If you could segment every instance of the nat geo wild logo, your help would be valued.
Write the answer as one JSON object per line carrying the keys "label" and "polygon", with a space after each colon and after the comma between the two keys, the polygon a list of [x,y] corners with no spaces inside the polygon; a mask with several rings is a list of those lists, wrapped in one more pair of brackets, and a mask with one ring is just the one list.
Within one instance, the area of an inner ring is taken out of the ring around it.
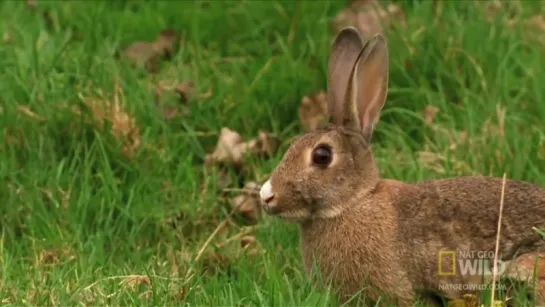
{"label": "nat geo wild logo", "polygon": [[[494,261],[495,255],[493,251],[475,251],[453,250],[441,250],[438,254],[438,276],[492,276],[494,273]],[[498,261],[496,268],[497,275],[501,275],[505,269],[505,263]]]}

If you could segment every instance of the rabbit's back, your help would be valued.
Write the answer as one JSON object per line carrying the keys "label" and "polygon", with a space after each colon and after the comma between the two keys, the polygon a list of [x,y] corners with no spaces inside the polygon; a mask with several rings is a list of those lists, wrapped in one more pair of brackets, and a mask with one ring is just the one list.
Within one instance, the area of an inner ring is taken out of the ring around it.
{"label": "rabbit's back", "polygon": [[[439,276],[439,267],[440,251],[463,251],[476,254],[491,255],[495,251],[496,237],[502,190],[502,179],[491,177],[462,177],[449,179],[426,181],[411,185],[402,183],[395,184],[392,202],[397,209],[398,230],[397,234],[399,246],[405,266],[412,268],[412,281],[430,288],[436,288],[442,283],[468,283],[464,276]],[[535,184],[513,180],[506,180],[504,196],[499,253],[502,260],[510,260],[518,255],[545,248],[545,240],[541,239],[533,227],[545,229],[545,190]]]}
{"label": "rabbit's back", "polygon": [[[417,186],[423,188],[424,201],[419,202],[421,213],[414,216],[429,230],[441,233],[443,242],[464,245],[470,243],[473,247],[485,250],[494,250],[495,245],[502,192],[502,178],[488,177],[461,177],[457,178],[420,182]],[[504,259],[511,258],[516,254],[536,250],[536,245],[545,243],[533,228],[545,228],[545,190],[539,186],[531,183],[514,180],[506,180],[504,193],[500,245],[500,253]],[[411,228],[417,226],[405,224],[403,228]]]}

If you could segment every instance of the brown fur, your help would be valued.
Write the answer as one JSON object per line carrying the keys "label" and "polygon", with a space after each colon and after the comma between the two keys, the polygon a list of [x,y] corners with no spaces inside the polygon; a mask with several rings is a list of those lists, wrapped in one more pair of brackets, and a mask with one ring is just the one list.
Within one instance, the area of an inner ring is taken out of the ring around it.
{"label": "brown fur", "polygon": [[[438,276],[439,250],[494,251],[502,183],[502,179],[487,177],[468,177],[429,181],[412,184],[380,178],[378,168],[371,151],[370,137],[386,96],[387,84],[387,49],[385,43],[379,35],[365,45],[357,41],[353,29],[348,29],[338,36],[330,63],[330,86],[335,89],[330,97],[330,124],[326,129],[301,136],[291,146],[271,176],[270,183],[275,196],[264,202],[264,210],[270,214],[300,223],[302,251],[305,265],[309,274],[315,260],[321,277],[332,284],[342,301],[364,288],[365,296],[373,302],[385,295],[399,304],[411,305],[417,297],[432,298],[428,291],[436,292],[448,298],[461,298],[466,291],[459,290],[441,291],[440,284],[481,283],[480,278],[460,276]],[[506,184],[499,254],[503,260],[509,260],[521,254],[536,251],[545,244],[531,227],[545,228],[545,190],[533,184],[509,179]],[[333,160],[326,169],[312,164],[311,153],[320,143],[329,145],[333,153]],[[340,83],[331,77],[343,70],[351,76]],[[362,49],[358,57],[353,54]]]}

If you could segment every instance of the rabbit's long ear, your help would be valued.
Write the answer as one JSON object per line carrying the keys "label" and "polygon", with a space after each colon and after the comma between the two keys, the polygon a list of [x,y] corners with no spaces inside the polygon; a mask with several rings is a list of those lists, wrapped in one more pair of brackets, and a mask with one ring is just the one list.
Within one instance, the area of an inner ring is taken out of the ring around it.
{"label": "rabbit's long ear", "polygon": [[371,137],[376,123],[380,117],[380,113],[386,101],[388,89],[389,71],[388,49],[386,41],[382,35],[376,34],[372,39],[368,41],[361,53],[355,66],[355,70],[353,80],[352,87],[356,88],[355,100],[353,102],[352,110],[357,109],[359,124],[365,138],[369,140]]}
{"label": "rabbit's long ear", "polygon": [[342,30],[337,36],[333,45],[328,65],[328,106],[329,122],[339,125],[343,125],[345,121],[345,107],[353,94],[349,93],[351,87],[353,70],[363,47],[363,43],[359,33],[354,27],[349,27]]}

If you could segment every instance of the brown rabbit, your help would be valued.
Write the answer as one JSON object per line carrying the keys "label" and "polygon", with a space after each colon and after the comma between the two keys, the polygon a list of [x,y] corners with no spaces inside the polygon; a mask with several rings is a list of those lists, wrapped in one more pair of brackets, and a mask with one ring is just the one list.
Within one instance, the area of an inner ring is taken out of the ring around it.
{"label": "brown rabbit", "polygon": [[[376,35],[364,44],[355,28],[347,28],[338,33],[329,62],[328,92],[329,125],[322,130],[305,134],[295,140],[267,182],[263,184],[260,193],[264,210],[269,214],[300,223],[301,229],[301,244],[304,261],[308,274],[315,263],[321,277],[334,287],[343,301],[360,291],[372,302],[396,302],[400,305],[412,305],[418,297],[437,305],[437,294],[449,299],[460,298],[466,293],[475,293],[467,285],[482,283],[482,274],[462,272],[460,265],[472,264],[473,258],[484,257],[494,254],[502,184],[502,178],[480,177],[468,177],[428,181],[412,184],[381,178],[370,144],[371,136],[387,97],[389,68],[387,44],[381,35]],[[505,187],[504,206],[499,254],[502,260],[510,260],[521,254],[537,251],[545,243],[531,227],[545,228],[545,190],[534,184],[508,179]]]}

